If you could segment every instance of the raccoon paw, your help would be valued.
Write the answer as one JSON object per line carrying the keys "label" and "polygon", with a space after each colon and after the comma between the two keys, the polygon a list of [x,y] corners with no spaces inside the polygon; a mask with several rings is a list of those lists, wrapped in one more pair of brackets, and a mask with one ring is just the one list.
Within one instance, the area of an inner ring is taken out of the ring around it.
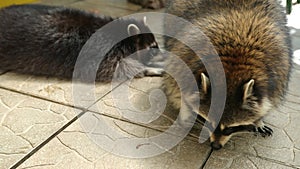
{"label": "raccoon paw", "polygon": [[271,136],[272,136],[273,131],[270,127],[266,126],[260,126],[262,127],[257,127],[256,129],[256,133],[259,133],[262,137]]}
{"label": "raccoon paw", "polygon": [[157,68],[147,67],[144,71],[144,75],[149,76],[162,76],[165,72],[165,70],[161,68]]}

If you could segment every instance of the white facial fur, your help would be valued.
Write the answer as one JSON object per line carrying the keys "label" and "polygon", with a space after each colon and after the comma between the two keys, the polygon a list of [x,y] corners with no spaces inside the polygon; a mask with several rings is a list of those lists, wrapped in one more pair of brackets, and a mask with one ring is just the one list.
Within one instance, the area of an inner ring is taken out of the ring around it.
{"label": "white facial fur", "polygon": [[149,25],[147,23],[147,17],[145,16],[144,15],[143,22],[145,26]]}

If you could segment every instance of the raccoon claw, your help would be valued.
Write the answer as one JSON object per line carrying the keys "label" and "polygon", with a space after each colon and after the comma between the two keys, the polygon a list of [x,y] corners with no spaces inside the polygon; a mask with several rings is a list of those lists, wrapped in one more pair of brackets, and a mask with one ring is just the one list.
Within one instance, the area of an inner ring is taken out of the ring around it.
{"label": "raccoon claw", "polygon": [[261,127],[257,127],[256,129],[256,133],[259,133],[262,137],[271,136],[272,136],[273,130],[267,126],[263,126]]}

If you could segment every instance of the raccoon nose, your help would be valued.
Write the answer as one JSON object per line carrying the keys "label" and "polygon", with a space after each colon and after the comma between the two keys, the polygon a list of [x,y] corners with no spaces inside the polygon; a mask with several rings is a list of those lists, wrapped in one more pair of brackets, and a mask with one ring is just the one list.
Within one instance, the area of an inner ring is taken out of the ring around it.
{"label": "raccoon nose", "polygon": [[211,145],[211,146],[214,150],[218,150],[222,148],[223,146],[220,144],[216,142],[212,142]]}

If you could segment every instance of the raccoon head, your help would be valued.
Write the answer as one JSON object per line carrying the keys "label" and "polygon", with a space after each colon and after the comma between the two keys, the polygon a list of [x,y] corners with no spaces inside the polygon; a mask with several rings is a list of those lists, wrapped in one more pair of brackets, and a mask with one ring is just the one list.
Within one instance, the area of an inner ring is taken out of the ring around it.
{"label": "raccoon head", "polygon": [[129,38],[129,42],[126,43],[131,44],[133,45],[131,47],[132,51],[130,52],[136,52],[136,59],[140,61],[144,64],[147,65],[147,64],[154,56],[158,55],[159,51],[159,47],[157,42],[153,33],[142,33],[145,32],[151,32],[149,27],[147,23],[147,19],[145,16],[142,21],[140,21],[132,20],[132,23],[129,23],[127,27],[127,32],[130,37]]}
{"label": "raccoon head", "polygon": [[201,82],[200,86],[202,91],[200,97],[201,101],[200,102],[200,115],[205,119],[211,123],[211,129],[215,131],[211,131],[210,139],[211,145],[214,149],[220,149],[226,144],[233,134],[244,131],[253,131],[256,126],[256,122],[258,121],[271,109],[271,105],[270,101],[264,93],[264,87],[256,83],[255,79],[240,80],[227,78],[227,93],[225,107],[223,114],[219,123],[214,122],[214,120],[209,118],[206,113],[201,113],[202,112],[208,112],[210,104],[210,96],[211,84],[209,78],[203,73],[201,73]]}

